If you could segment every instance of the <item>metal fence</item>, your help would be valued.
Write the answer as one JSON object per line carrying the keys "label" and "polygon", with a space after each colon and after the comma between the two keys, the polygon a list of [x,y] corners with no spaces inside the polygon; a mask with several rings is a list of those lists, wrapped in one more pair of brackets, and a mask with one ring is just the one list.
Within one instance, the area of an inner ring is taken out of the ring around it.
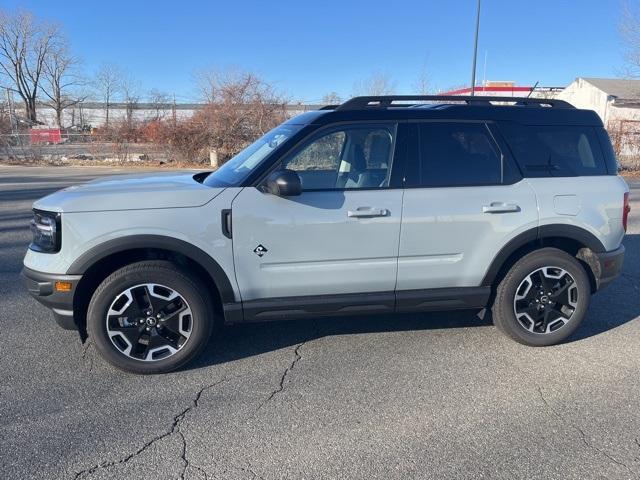
{"label": "metal fence", "polygon": [[30,133],[21,133],[19,134],[6,134],[0,135],[0,160],[10,160],[24,162],[76,163],[89,162],[96,163],[131,162],[168,161],[170,156],[166,148],[153,144],[114,140],[107,136],[84,133],[62,133],[57,141],[47,141],[42,137],[37,137]]}

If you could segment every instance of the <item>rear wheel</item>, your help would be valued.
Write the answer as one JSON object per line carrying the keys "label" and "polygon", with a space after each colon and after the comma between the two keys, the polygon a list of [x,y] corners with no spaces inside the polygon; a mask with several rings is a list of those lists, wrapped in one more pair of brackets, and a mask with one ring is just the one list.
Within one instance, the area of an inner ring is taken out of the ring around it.
{"label": "rear wheel", "polygon": [[173,263],[165,261],[145,261],[129,265],[118,270],[105,279],[96,290],[90,302],[87,317],[88,332],[96,348],[109,363],[120,369],[137,373],[162,373],[174,370],[184,365],[200,353],[209,340],[213,325],[213,310],[207,297],[200,284]]}
{"label": "rear wheel", "polygon": [[544,248],[528,254],[514,265],[497,287],[496,296],[492,311],[495,325],[504,333],[520,343],[532,346],[546,346],[556,344],[562,341],[575,331],[585,316],[590,302],[591,290],[588,276],[580,262],[565,252],[554,248]]}

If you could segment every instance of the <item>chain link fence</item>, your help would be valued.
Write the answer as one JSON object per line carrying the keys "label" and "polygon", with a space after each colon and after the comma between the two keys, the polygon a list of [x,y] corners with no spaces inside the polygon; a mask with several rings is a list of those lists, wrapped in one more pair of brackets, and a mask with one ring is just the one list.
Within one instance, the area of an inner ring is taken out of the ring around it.
{"label": "chain link fence", "polygon": [[621,170],[626,171],[640,171],[640,121],[626,120],[610,121],[607,127],[619,164]]}
{"label": "chain link fence", "polygon": [[89,163],[93,164],[134,163],[166,163],[171,159],[168,149],[160,145],[116,140],[107,136],[85,133],[63,133],[53,141],[48,141],[42,136],[38,136],[31,133],[21,133],[17,134],[0,134],[0,161],[23,164],[34,163],[66,164]]}

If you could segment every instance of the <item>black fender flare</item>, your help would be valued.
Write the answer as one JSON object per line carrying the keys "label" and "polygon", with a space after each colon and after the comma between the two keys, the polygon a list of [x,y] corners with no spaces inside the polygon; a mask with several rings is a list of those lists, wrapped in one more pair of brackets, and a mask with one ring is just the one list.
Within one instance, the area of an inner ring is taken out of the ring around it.
{"label": "black fender flare", "polygon": [[508,242],[496,255],[492,261],[481,283],[482,286],[492,286],[501,269],[510,256],[519,249],[531,242],[536,241],[542,241],[546,238],[567,238],[578,242],[591,250],[595,253],[604,253],[606,249],[602,242],[592,233],[582,228],[573,225],[557,224],[552,224],[533,228],[525,231],[519,234]]}
{"label": "black fender flare", "polygon": [[67,275],[82,275],[92,266],[108,256],[129,250],[149,248],[156,248],[176,252],[194,261],[204,268],[211,277],[218,288],[223,304],[236,303],[234,292],[229,278],[217,261],[201,249],[187,242],[169,236],[140,234],[125,236],[107,241],[93,247],[78,257],[70,266],[67,271]]}

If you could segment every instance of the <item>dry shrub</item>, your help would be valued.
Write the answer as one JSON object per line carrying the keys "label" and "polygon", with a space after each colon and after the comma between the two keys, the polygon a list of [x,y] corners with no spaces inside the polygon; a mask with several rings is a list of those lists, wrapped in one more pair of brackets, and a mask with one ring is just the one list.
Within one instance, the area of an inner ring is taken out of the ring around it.
{"label": "dry shrub", "polygon": [[151,144],[160,147],[165,153],[169,160],[183,164],[203,164],[209,162],[209,154],[211,150],[217,151],[218,161],[222,163],[286,119],[286,99],[275,92],[274,88],[254,74],[241,72],[224,73],[212,72],[201,76],[203,96],[207,101],[203,108],[187,119],[165,118],[156,118],[142,122],[134,122],[130,120],[112,121],[106,126],[95,129],[93,133],[93,139],[113,144],[114,155],[125,160],[131,149],[131,145],[137,143]]}
{"label": "dry shrub", "polygon": [[615,153],[619,163],[620,170],[625,171],[636,171],[640,170],[640,122],[627,120],[609,121],[607,128],[612,144]]}

